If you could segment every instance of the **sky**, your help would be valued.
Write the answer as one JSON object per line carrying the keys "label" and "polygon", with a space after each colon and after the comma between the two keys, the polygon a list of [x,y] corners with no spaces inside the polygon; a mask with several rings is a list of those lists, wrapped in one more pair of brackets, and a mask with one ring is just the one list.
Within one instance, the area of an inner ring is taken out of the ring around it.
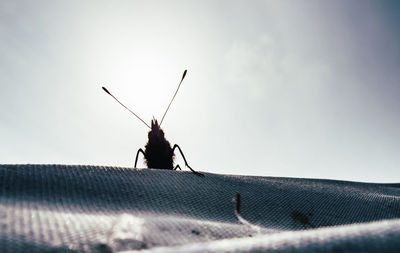
{"label": "sky", "polygon": [[[134,112],[149,123],[153,117],[160,120],[174,93],[184,70],[189,71],[161,127],[170,143],[180,145],[191,167],[199,171],[226,174],[332,179],[384,183],[400,182],[400,1],[356,1],[352,0],[324,1],[305,0],[291,1],[210,1],[24,1],[2,0],[0,6],[0,164],[76,164],[133,167],[136,151],[146,145],[148,128],[100,89],[105,87]],[[178,153],[175,161],[185,167]],[[147,167],[142,159],[138,167]]]}

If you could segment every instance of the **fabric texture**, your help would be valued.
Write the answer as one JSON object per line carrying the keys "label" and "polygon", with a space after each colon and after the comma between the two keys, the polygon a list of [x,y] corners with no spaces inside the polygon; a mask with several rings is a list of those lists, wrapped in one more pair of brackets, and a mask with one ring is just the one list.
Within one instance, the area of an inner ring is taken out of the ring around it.
{"label": "fabric texture", "polygon": [[[44,165],[0,165],[0,252],[132,252],[136,251],[147,252],[400,252],[400,184],[378,184],[312,179],[222,175],[206,173],[204,178],[187,171],[179,171],[88,166]],[[241,197],[240,214],[236,212],[235,196],[239,193]]]}

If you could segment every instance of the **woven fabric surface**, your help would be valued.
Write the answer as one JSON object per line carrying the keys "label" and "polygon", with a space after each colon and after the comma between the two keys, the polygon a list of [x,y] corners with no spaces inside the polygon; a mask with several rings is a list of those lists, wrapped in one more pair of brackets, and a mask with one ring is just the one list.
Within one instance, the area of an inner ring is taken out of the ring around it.
{"label": "woven fabric surface", "polygon": [[[128,252],[139,251],[152,252],[343,252],[400,252],[400,184],[378,184],[312,179],[259,177],[223,175],[205,173],[205,177],[200,177],[188,171],[178,171],[88,166],[44,165],[0,165],[0,252]],[[241,197],[240,215],[235,214],[235,204],[233,199],[238,192]]]}

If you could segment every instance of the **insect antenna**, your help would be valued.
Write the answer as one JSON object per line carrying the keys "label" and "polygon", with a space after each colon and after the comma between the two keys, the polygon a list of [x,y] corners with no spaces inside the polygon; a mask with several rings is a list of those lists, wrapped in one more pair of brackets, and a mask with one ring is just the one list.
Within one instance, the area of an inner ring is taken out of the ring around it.
{"label": "insect antenna", "polygon": [[182,76],[182,78],[175,93],[168,106],[163,116],[159,125],[160,127],[162,123],[164,118],[170,107],[170,106],[172,103],[180,87],[182,82],[186,75],[187,71],[188,70],[185,70]]}
{"label": "insect antenna", "polygon": [[127,107],[123,104],[115,97],[104,87],[102,87],[103,90],[113,98],[120,104],[135,116],[141,121],[149,128],[151,129],[151,127],[137,115]]}

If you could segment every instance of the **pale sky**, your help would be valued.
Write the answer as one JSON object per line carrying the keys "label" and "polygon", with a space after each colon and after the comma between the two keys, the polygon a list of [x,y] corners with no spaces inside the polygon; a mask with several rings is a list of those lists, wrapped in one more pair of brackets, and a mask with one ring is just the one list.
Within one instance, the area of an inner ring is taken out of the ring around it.
{"label": "pale sky", "polygon": [[[180,145],[190,165],[196,170],[215,173],[288,177],[320,178],[372,182],[400,182],[400,1],[231,1],[25,1],[1,0],[0,6],[0,164],[77,164],[133,167],[136,150],[146,145],[148,128],[101,90],[103,85],[149,124],[153,116],[160,120],[176,88],[184,70],[188,72],[179,92],[162,126],[169,141]],[[179,153],[176,160],[184,168]],[[146,167],[141,160],[140,167]]]}

